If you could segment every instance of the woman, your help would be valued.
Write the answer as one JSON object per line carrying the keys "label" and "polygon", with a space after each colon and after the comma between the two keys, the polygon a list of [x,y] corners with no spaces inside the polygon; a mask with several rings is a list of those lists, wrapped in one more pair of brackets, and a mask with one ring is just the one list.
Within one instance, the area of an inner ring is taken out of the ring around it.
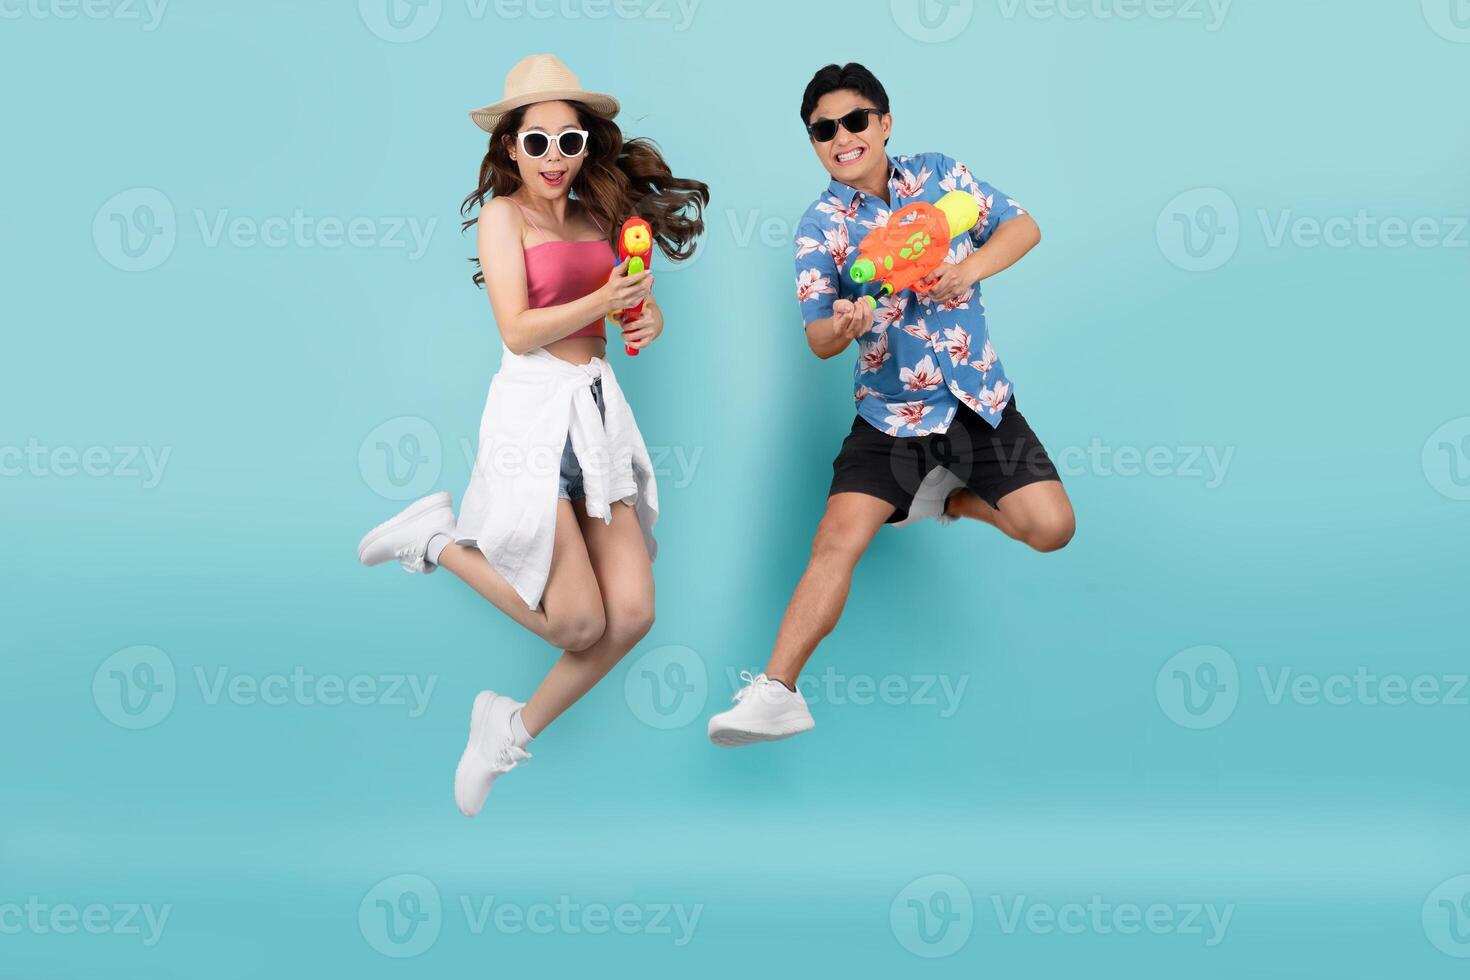
{"label": "woman", "polygon": [[[469,739],[455,775],[455,802],[468,817],[479,812],[496,778],[528,759],[529,742],[599,681],[652,627],[654,605],[652,528],[657,516],[657,491],[647,449],[606,358],[604,318],[612,315],[631,354],[658,338],[665,323],[647,272],[631,275],[610,246],[623,220],[635,214],[647,220],[663,253],[673,260],[692,255],[709,189],[701,182],[675,178],[655,146],[646,140],[625,141],[612,119],[620,108],[615,98],[582,90],[575,76],[553,55],[535,55],[522,60],[507,75],[503,100],[470,113],[476,124],[491,134],[477,189],[464,201],[465,227],[477,227],[478,269],[473,279],[487,291],[505,349],[482,418],[479,452],[457,521],[447,492],[424,498],[369,533],[359,545],[359,560],[371,566],[397,558],[410,572],[444,567],[517,622],[564,651],[527,703],[487,690],[474,698]],[[642,302],[642,312],[624,322],[615,315]]]}

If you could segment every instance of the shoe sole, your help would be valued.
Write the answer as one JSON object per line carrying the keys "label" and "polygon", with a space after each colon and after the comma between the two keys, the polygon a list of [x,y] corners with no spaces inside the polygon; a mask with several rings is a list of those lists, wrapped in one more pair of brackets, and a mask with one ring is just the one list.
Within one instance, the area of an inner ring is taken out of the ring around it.
{"label": "shoe sole", "polygon": [[404,523],[411,521],[442,506],[452,511],[452,502],[447,492],[440,492],[417,502],[398,514],[369,531],[360,542],[358,550],[359,561],[363,562],[366,551],[379,540]]}
{"label": "shoe sole", "polygon": [[[956,492],[965,488],[966,484],[951,472],[946,470],[947,475],[937,480],[931,485],[926,482],[922,483],[910,505],[909,515],[903,521],[893,524],[892,528],[899,529],[931,519],[936,519],[943,523],[951,522],[954,518],[948,518],[944,512],[949,496]],[[921,515],[913,514],[914,504],[921,504],[926,512]],[[942,497],[938,501],[938,512],[928,513],[935,506],[935,497]]]}
{"label": "shoe sole", "polygon": [[485,691],[477,695],[472,707],[472,715],[466,747],[456,768],[455,777],[455,791],[456,807],[463,816],[471,817],[476,816],[461,809],[458,802],[458,789],[459,775],[464,765],[465,756],[471,752],[475,742],[475,734],[477,727],[485,724],[489,710],[498,696],[495,692]]}
{"label": "shoe sole", "polygon": [[809,731],[815,727],[814,721],[791,729],[774,732],[756,732],[740,729],[720,729],[709,733],[710,742],[718,747],[735,747],[752,744],[784,740]]}

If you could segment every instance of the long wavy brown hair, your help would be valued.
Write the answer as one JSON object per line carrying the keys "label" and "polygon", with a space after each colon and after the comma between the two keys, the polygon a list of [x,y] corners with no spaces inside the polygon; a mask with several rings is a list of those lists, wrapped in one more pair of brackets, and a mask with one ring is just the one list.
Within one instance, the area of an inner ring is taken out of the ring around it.
{"label": "long wavy brown hair", "polygon": [[[583,103],[570,101],[589,137],[582,164],[570,192],[607,233],[609,243],[616,250],[616,232],[627,218],[636,215],[648,221],[660,250],[671,260],[681,260],[693,255],[697,237],[704,232],[703,211],[709,200],[708,186],[700,181],[675,177],[653,141],[642,138],[625,139],[616,123],[597,114]],[[526,109],[510,111],[497,122],[480,168],[478,187],[462,202],[463,230],[475,224],[474,210],[483,207],[487,198],[510,194],[522,185],[516,162],[509,156]],[[484,272],[477,257],[470,259],[475,264],[474,283],[484,286]]]}

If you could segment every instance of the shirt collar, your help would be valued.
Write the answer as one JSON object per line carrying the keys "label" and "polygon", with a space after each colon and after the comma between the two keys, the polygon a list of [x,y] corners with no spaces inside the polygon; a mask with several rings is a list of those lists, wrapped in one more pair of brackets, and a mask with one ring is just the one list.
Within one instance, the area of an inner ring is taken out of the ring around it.
{"label": "shirt collar", "polygon": [[[828,189],[829,193],[840,200],[844,207],[851,207],[854,197],[862,192],[834,178],[830,181]],[[889,178],[890,185],[900,170],[894,158],[890,154],[887,158],[889,166]]]}

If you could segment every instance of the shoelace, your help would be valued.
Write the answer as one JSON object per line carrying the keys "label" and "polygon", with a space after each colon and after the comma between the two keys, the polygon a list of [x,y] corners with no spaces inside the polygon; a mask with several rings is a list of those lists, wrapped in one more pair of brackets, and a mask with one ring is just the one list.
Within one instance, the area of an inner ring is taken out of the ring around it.
{"label": "shoelace", "polygon": [[532,755],[512,742],[506,742],[501,745],[492,761],[495,771],[500,774],[507,772],[516,767],[521,763],[530,759]]}
{"label": "shoelace", "polygon": [[426,545],[408,545],[399,549],[396,554],[398,560],[405,570],[411,573],[418,573],[423,571],[426,565]]}
{"label": "shoelace", "polygon": [[734,694],[732,700],[737,703],[742,701],[759,685],[763,685],[769,682],[765,674],[753,675],[748,671],[741,670],[740,679],[746,684]]}

